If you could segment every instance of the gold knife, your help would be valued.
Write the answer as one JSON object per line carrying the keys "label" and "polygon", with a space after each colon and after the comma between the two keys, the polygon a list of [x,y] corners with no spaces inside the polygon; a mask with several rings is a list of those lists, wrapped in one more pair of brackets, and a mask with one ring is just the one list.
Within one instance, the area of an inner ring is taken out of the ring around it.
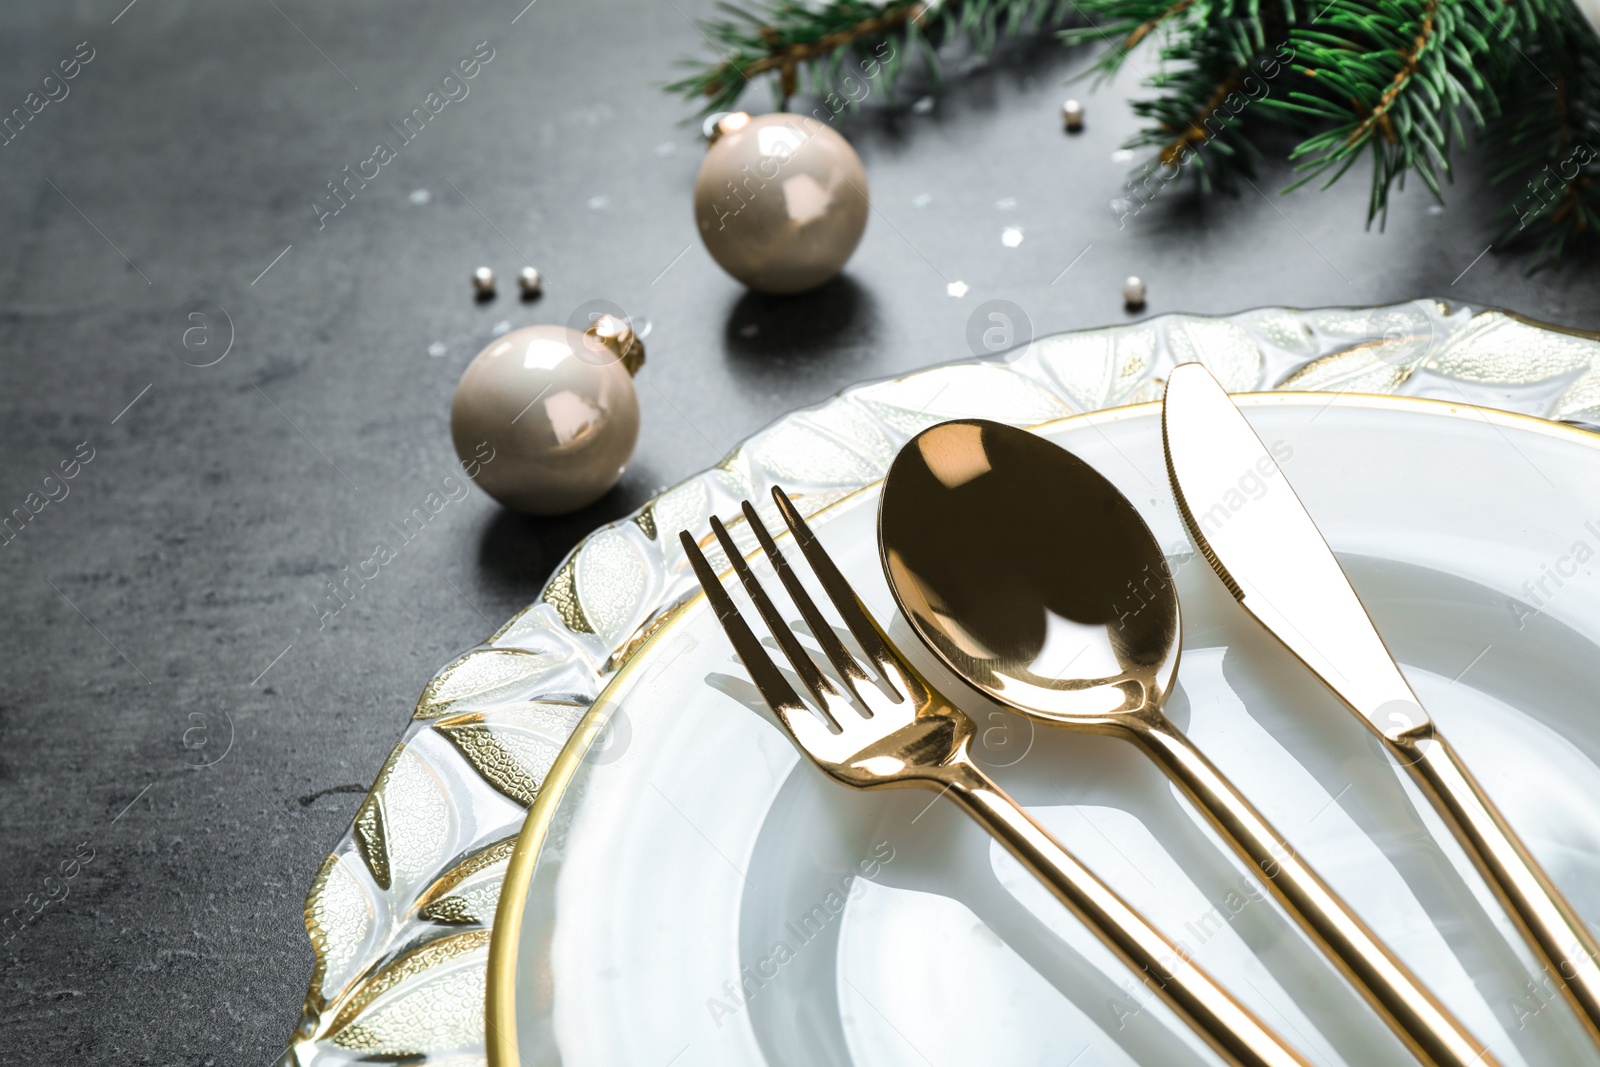
{"label": "gold knife", "polygon": [[[1169,376],[1163,407],[1163,438],[1167,467],[1179,509],[1196,545],[1237,600],[1369,726],[1389,751],[1412,774],[1547,965],[1597,1042],[1600,1038],[1600,946],[1432,722],[1399,669],[1338,562],[1274,458],[1214,377],[1198,362],[1179,365]],[[1238,490],[1244,477],[1266,489],[1247,499]]]}

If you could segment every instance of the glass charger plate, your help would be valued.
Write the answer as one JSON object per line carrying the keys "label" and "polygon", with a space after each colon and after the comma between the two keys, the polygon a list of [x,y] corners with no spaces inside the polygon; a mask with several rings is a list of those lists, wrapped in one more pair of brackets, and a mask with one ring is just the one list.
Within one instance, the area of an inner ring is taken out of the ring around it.
{"label": "glass charger plate", "polygon": [[539,598],[478,647],[445,667],[425,688],[402,739],[389,756],[346,834],[317,871],[304,911],[315,962],[301,1023],[282,1058],[285,1065],[338,1064],[373,1058],[484,1063],[486,964],[497,904],[518,831],[557,755],[600,691],[695,587],[673,533],[698,528],[780,480],[812,514],[878,479],[900,443],[917,430],[947,418],[979,416],[1025,425],[1158,398],[1164,374],[1178,362],[1199,358],[1233,391],[1270,389],[1420,396],[1475,404],[1591,426],[1600,422],[1600,337],[1538,324],[1504,313],[1421,300],[1378,309],[1260,309],[1223,317],[1168,315],[1129,325],[1043,337],[1001,356],[932,367],[897,379],[856,386],[813,408],[786,416],[748,440],[715,467],[663,492],[632,517],[592,533],[561,565]]}

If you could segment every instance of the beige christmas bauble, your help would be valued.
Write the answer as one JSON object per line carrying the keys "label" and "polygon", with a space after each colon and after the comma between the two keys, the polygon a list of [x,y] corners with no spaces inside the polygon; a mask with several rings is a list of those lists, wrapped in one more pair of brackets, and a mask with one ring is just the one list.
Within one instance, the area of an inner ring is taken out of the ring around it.
{"label": "beige christmas bauble", "polygon": [[451,409],[451,433],[459,459],[478,485],[505,506],[528,514],[546,516],[571,512],[594,502],[618,482],[631,456],[638,436],[639,408],[632,375],[643,361],[643,347],[624,321],[605,315],[584,333],[562,326],[534,326],[510,332],[492,342],[471,361],[458,384]]}
{"label": "beige christmas bauble", "polygon": [[695,219],[705,247],[720,266],[751,289],[774,294],[796,293],[819,286],[839,273],[859,243],[870,212],[866,176],[859,157],[841,134],[813,118],[781,112],[755,118],[736,112],[719,121],[695,186]]}

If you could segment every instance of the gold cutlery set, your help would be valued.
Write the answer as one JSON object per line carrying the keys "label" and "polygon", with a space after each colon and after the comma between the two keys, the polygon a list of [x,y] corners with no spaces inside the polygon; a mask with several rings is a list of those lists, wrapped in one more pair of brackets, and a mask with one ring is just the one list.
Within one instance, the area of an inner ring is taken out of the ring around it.
{"label": "gold cutlery set", "polygon": [[[959,420],[927,428],[901,450],[884,481],[879,509],[879,552],[889,586],[913,632],[941,663],[986,697],[1043,724],[1122,737],[1153,759],[1422,1064],[1443,1067],[1495,1066],[1497,1061],[1161,710],[1177,678],[1182,632],[1178,599],[1165,556],[1138,512],[1113,484],[1076,456],[1029,432],[984,420]],[[949,797],[1009,851],[1229,1063],[1241,1067],[1286,1067],[1310,1062],[1071,854],[982,771],[969,752],[974,721],[908,663],[863,605],[787,496],[775,487],[774,502],[807,565],[867,662],[846,647],[748,500],[743,515],[821,654],[821,661],[803,646],[719,519],[711,518],[713,533],[788,666],[781,670],[742,615],[693,536],[679,536],[716,616],[765,701],[801,751],[833,779],[857,789],[919,786]],[[1191,362],[1169,375],[1162,415],[1163,443],[1174,496],[1196,546],[1240,604],[1367,724],[1421,787],[1529,941],[1596,1041],[1600,1040],[1600,947],[1422,709],[1328,546],[1273,456],[1206,368]],[[1237,491],[1242,477],[1258,488],[1248,498]]]}

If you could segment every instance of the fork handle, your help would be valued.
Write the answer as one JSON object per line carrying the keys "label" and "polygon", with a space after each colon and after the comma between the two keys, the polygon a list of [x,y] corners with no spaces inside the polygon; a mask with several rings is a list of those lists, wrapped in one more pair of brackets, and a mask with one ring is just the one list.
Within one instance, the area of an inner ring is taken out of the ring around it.
{"label": "fork handle", "polygon": [[1184,734],[1163,717],[1153,717],[1134,730],[1131,737],[1168,774],[1272,892],[1276,899],[1360,992],[1419,1061],[1431,1067],[1499,1067],[1498,1061],[1384,944],[1250,802]]}
{"label": "fork handle", "polygon": [[1467,851],[1484,877],[1537,950],[1571,1002],[1593,1039],[1600,1043],[1600,948],[1571,904],[1555,886],[1459,758],[1457,753],[1429,722],[1385,741],[1393,754],[1411,772]]}
{"label": "fork handle", "polygon": [[1309,1061],[1182,953],[1180,949],[1072,855],[981,770],[969,762],[948,765],[949,775],[940,782],[963,809],[1025,866],[1233,1067],[1310,1067]]}

